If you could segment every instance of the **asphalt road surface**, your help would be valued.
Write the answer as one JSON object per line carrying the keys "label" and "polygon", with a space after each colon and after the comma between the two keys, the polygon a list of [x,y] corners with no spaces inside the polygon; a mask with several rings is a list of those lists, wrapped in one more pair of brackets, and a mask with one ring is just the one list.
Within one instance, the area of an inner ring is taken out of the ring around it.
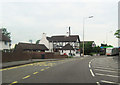
{"label": "asphalt road surface", "polygon": [[118,63],[119,63],[117,59],[115,58],[116,59],[112,58],[117,56],[108,57],[104,56],[100,56],[94,57],[96,56],[90,57],[92,56],[86,56],[88,57],[73,58],[61,60],[55,61],[50,61],[40,62],[29,64],[13,67],[2,69],[0,69],[1,72],[2,70],[2,79],[3,85],[11,85],[15,84],[24,85],[24,84],[31,85],[38,84],[36,85],[41,85],[44,83],[50,84],[51,83],[55,83],[60,84],[61,82],[61,85],[69,83],[70,84],[72,83],[81,85],[85,84],[94,85],[120,85],[119,81],[120,75],[119,76],[120,71]]}

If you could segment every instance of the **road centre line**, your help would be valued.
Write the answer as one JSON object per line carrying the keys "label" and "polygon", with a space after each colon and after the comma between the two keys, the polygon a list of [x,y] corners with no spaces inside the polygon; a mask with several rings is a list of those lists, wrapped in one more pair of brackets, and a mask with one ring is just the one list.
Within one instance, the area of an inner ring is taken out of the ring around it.
{"label": "road centre line", "polygon": [[97,82],[96,81],[97,85],[101,85],[99,84],[101,83]]}
{"label": "road centre line", "polygon": [[113,75],[109,75],[97,73],[94,73],[99,76],[103,76],[114,77],[118,77],[120,76]]}
{"label": "road centre line", "polygon": [[39,72],[35,72],[32,74],[37,74]]}
{"label": "road centre line", "polygon": [[46,67],[46,69],[49,69],[51,67]]}
{"label": "road centre line", "polygon": [[38,64],[42,64],[40,66],[44,64],[46,62],[41,62],[39,63],[35,63],[22,65],[18,66],[10,67],[2,69],[0,69],[0,71],[2,71],[14,69],[27,66],[32,66]]}
{"label": "road centre line", "polygon": [[27,65],[23,65],[12,67],[1,69],[0,70],[1,71],[9,70],[18,68],[28,66],[32,66],[34,64],[25,64]]}
{"label": "road centre line", "polygon": [[21,79],[25,79],[30,77],[30,75],[26,76]]}
{"label": "road centre line", "polygon": [[109,72],[118,73],[118,71],[113,71],[100,69],[93,69],[97,71]]}
{"label": "road centre line", "polygon": [[111,81],[101,80],[101,82],[106,83],[116,84],[120,84],[120,83],[112,82]]}
{"label": "road centre line", "polygon": [[41,69],[41,71],[44,71],[46,69]]}
{"label": "road centre line", "polygon": [[18,81],[15,81],[10,84],[8,85],[12,85],[18,83]]}

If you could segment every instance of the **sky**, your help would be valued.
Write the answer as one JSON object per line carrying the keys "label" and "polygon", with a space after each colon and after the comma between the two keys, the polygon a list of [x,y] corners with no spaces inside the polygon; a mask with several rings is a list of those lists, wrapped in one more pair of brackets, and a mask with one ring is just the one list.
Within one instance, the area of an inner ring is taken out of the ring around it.
{"label": "sky", "polygon": [[[118,1],[120,0],[2,0],[0,3],[0,28],[5,27],[11,34],[12,44],[16,44],[19,42],[29,42],[29,40],[33,40],[33,42],[35,42],[40,39],[41,39],[42,35],[42,33],[46,33],[48,35],[46,36],[61,35],[65,35],[67,34],[69,25],[71,28],[71,34],[75,35],[79,35],[82,42],[83,38],[83,18],[86,17],[84,26],[85,32],[85,40],[88,41],[95,41],[96,44],[99,45],[102,43],[106,43],[114,46],[118,46],[118,40],[114,35],[115,32],[118,28]],[[95,16],[92,18],[87,18],[90,16]]]}

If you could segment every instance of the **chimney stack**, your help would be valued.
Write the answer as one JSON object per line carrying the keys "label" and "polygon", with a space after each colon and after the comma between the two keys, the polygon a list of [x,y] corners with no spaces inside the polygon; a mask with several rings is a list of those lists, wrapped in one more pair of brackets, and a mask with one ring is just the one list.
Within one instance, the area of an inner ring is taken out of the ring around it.
{"label": "chimney stack", "polygon": [[69,28],[69,37],[71,34],[70,25]]}

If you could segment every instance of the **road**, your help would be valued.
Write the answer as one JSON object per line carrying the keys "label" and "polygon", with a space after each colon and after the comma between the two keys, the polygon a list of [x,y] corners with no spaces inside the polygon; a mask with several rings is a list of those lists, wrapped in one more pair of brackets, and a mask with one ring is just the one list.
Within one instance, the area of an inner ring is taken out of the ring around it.
{"label": "road", "polygon": [[47,84],[48,85],[48,83],[54,83],[60,84],[67,83],[74,83],[84,85],[119,85],[119,72],[120,70],[118,66],[118,61],[112,57],[100,56],[94,57],[96,56],[89,56],[87,57],[73,58],[61,60],[55,61],[50,61],[40,62],[29,64],[13,67],[2,69],[0,69],[1,72],[2,70],[2,79],[3,85],[11,85],[15,84],[24,85],[24,84],[31,85],[37,84],[38,85],[42,85],[43,83],[47,83]]}

